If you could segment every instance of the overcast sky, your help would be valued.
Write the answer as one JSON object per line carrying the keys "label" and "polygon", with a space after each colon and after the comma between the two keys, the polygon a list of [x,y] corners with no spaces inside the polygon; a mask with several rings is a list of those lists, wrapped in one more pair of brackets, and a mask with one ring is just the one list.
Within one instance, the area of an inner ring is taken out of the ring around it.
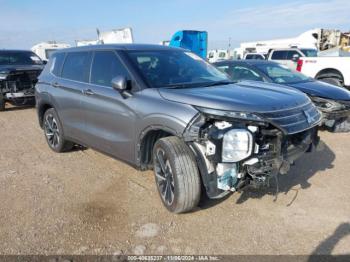
{"label": "overcast sky", "polygon": [[39,42],[51,40],[73,44],[75,39],[96,39],[96,27],[103,31],[131,26],[133,30],[135,42],[142,43],[157,43],[163,40],[169,40],[176,31],[187,29],[208,31],[210,48],[227,48],[230,37],[232,47],[239,46],[240,42],[271,39],[283,37],[293,37],[307,30],[319,27],[324,28],[334,28],[350,31],[350,0],[333,0],[285,1],[267,0],[263,1],[253,0],[248,1],[216,0],[171,0],[167,1],[155,0],[122,0],[60,0],[53,1],[41,0],[0,0],[1,11],[0,20],[0,48],[22,48],[27,49]]}

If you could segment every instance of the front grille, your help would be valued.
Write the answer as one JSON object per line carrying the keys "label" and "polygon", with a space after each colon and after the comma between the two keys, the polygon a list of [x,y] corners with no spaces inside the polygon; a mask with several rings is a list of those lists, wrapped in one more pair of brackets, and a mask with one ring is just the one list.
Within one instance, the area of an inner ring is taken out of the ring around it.
{"label": "front grille", "polygon": [[303,131],[312,127],[316,125],[320,122],[322,115],[310,101],[309,103],[291,109],[275,111],[262,113],[263,116],[272,123],[278,126],[282,129],[289,134],[294,134]]}

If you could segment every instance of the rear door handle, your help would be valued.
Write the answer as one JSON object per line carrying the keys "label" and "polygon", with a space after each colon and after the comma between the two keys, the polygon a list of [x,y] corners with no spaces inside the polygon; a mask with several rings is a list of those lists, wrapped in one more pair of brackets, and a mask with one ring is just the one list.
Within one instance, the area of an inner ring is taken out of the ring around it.
{"label": "rear door handle", "polygon": [[95,93],[90,89],[85,89],[84,91],[83,89],[83,94],[86,95],[91,96],[89,95],[94,95]]}

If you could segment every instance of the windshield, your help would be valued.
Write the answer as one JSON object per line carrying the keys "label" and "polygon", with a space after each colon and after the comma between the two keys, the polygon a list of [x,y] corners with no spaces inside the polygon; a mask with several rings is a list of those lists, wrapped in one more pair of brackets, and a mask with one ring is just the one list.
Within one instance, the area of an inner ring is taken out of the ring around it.
{"label": "windshield", "polygon": [[26,52],[20,51],[5,51],[1,52],[0,50],[0,65],[42,65],[43,63],[41,59],[35,54],[33,52],[25,51]]}
{"label": "windshield", "polygon": [[307,57],[317,57],[317,50],[315,49],[301,49],[301,52]]}
{"label": "windshield", "polygon": [[150,87],[191,87],[208,85],[212,85],[219,82],[230,81],[226,75],[196,55],[190,52],[185,52],[181,50],[168,50],[134,51],[127,51],[127,53],[133,63],[139,70],[141,74]]}
{"label": "windshield", "polygon": [[303,82],[312,81],[312,79],[296,71],[290,70],[289,68],[282,65],[276,64],[257,64],[256,67],[257,67],[271,79],[274,83],[284,84],[289,84]]}

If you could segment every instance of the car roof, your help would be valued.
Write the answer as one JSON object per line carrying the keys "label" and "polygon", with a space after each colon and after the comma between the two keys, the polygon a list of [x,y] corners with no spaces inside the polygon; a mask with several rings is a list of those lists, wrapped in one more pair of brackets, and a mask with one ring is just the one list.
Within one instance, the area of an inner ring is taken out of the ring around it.
{"label": "car roof", "polygon": [[125,50],[177,50],[184,50],[184,49],[176,47],[172,47],[160,45],[152,44],[100,44],[98,45],[92,45],[77,47],[66,48],[58,50],[57,49],[57,53],[60,52],[84,51],[104,50],[104,49]]}

